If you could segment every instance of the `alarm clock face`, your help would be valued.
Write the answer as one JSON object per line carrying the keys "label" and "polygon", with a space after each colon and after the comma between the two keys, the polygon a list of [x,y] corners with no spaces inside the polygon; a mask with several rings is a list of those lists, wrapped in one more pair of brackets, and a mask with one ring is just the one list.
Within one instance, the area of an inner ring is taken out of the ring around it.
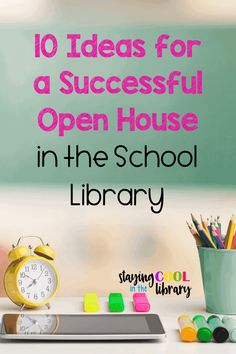
{"label": "alarm clock face", "polygon": [[17,277],[17,281],[18,289],[23,297],[28,301],[32,303],[40,303],[45,302],[55,293],[57,286],[57,277],[56,273],[54,269],[49,262],[39,259],[30,259],[29,261],[25,262],[19,270]]}
{"label": "alarm clock face", "polygon": [[28,314],[30,315],[21,314],[23,315],[20,315],[17,321],[16,332],[18,334],[53,334],[55,331],[58,325],[58,321],[57,316],[53,315],[34,315]]}

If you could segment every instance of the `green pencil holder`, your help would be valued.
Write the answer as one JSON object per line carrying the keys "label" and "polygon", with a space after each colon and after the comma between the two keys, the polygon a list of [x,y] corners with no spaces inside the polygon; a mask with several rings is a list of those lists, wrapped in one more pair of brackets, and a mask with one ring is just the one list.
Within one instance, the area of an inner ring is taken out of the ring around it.
{"label": "green pencil holder", "polygon": [[215,249],[203,247],[198,247],[198,250],[201,268],[206,307],[206,311],[208,312],[220,314],[236,314],[236,250]]}

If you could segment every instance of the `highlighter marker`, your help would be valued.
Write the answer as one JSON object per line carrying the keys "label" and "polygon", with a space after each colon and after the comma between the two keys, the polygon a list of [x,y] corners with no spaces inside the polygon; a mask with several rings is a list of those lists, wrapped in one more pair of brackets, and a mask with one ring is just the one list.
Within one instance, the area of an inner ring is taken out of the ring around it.
{"label": "highlighter marker", "polygon": [[197,332],[196,328],[193,323],[191,319],[188,315],[182,315],[178,317],[178,322],[180,329],[180,336],[182,341],[187,342],[191,342],[195,341],[197,336]]}
{"label": "highlighter marker", "polygon": [[213,336],[214,340],[218,343],[222,343],[226,341],[227,341],[228,337],[229,337],[229,333],[225,326],[224,326],[222,322],[218,316],[213,315],[209,317],[207,321],[212,331]]}
{"label": "highlighter marker", "polygon": [[109,311],[112,312],[123,312],[124,310],[124,304],[123,297],[121,293],[110,293],[109,296],[109,304],[108,302],[109,307]]}
{"label": "highlighter marker", "polygon": [[236,341],[236,319],[226,316],[224,316],[222,320],[223,323],[229,332],[229,337],[230,341],[235,343]]}
{"label": "highlighter marker", "polygon": [[100,308],[98,297],[95,293],[88,293],[84,295],[84,311],[87,312],[97,312],[101,309]]}
{"label": "highlighter marker", "polygon": [[135,312],[149,312],[150,308],[150,304],[148,300],[147,295],[144,293],[134,293],[133,296],[133,300],[134,308]]}
{"label": "highlighter marker", "polygon": [[197,338],[202,342],[210,342],[212,338],[212,332],[209,326],[206,321],[204,316],[200,315],[196,315],[193,317],[193,321],[197,328]]}

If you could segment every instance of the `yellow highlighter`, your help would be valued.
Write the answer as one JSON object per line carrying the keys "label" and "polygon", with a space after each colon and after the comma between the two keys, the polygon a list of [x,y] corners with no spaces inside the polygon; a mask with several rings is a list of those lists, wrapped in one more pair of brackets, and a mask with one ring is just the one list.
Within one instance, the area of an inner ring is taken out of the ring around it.
{"label": "yellow highlighter", "polygon": [[231,249],[233,241],[235,227],[236,225],[236,216],[234,215],[232,215],[232,216],[229,223],[228,227],[227,232],[224,243],[225,243],[225,248],[227,249]]}
{"label": "yellow highlighter", "polygon": [[191,342],[195,341],[197,336],[197,332],[196,328],[193,323],[191,319],[188,315],[182,315],[178,317],[178,322],[180,329],[180,334],[181,340],[187,342]]}
{"label": "yellow highlighter", "polygon": [[96,293],[86,293],[84,296],[84,311],[87,312],[98,312],[100,309],[99,301],[98,297]]}

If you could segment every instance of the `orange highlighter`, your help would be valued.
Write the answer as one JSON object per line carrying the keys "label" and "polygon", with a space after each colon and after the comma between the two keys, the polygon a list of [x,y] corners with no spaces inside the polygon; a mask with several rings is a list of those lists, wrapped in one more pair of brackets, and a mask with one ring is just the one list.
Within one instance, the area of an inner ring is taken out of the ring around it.
{"label": "orange highlighter", "polygon": [[197,335],[197,331],[191,319],[188,315],[182,315],[178,317],[178,322],[180,329],[180,336],[182,341],[188,342],[192,342],[196,340]]}

